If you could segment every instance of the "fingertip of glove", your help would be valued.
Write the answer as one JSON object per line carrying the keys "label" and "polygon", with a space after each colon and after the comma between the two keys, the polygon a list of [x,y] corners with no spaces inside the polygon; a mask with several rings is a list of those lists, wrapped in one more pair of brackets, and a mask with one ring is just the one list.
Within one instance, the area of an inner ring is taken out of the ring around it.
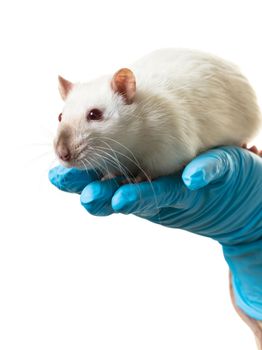
{"label": "fingertip of glove", "polygon": [[101,191],[99,188],[98,184],[94,183],[92,183],[85,187],[80,196],[80,202],[83,207],[91,214],[93,215],[97,215],[97,199],[100,197]]}
{"label": "fingertip of glove", "polygon": [[185,185],[191,190],[196,190],[201,188],[207,184],[208,183],[204,169],[200,169],[193,173],[191,173],[185,170],[183,174],[182,173],[182,178]]}
{"label": "fingertip of glove", "polygon": [[57,179],[57,175],[59,168],[59,166],[58,166],[56,167],[55,167],[49,170],[48,173],[48,178],[51,183],[52,184],[57,187],[58,186]]}
{"label": "fingertip of glove", "polygon": [[116,213],[123,212],[125,210],[126,204],[125,195],[124,197],[123,191],[117,191],[113,197],[112,198],[111,202],[112,208]]}
{"label": "fingertip of glove", "polygon": [[54,179],[54,168],[53,168],[49,170],[48,173],[48,178],[51,183],[53,183]]}
{"label": "fingertip of glove", "polygon": [[93,182],[85,187],[81,194],[80,199],[82,205],[85,205],[90,204],[100,199],[101,199],[102,193],[102,189],[99,182]]}
{"label": "fingertip of glove", "polygon": [[223,158],[225,157],[225,151],[222,149],[213,149],[215,150],[208,151],[198,156],[189,163],[185,168],[183,172],[182,177],[183,181],[188,188],[192,190],[196,190],[201,188],[207,185],[215,179],[224,174]]}
{"label": "fingertip of glove", "polygon": [[89,214],[97,216],[107,216],[113,214],[113,211],[110,202],[108,203],[105,191],[105,189],[101,184],[101,182],[94,182],[85,187],[80,196],[80,202],[81,204]]}
{"label": "fingertip of glove", "polygon": [[132,185],[126,185],[119,189],[115,194],[112,199],[111,204],[114,211],[114,212],[127,214],[131,213],[135,204],[139,200],[137,192],[133,190]]}

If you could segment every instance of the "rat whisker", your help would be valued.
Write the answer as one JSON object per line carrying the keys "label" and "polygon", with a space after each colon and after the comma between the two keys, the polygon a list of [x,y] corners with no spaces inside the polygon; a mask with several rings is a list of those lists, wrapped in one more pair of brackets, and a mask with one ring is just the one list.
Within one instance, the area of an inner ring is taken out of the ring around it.
{"label": "rat whisker", "polygon": [[122,166],[122,165],[119,161],[119,160],[117,156],[114,152],[114,150],[110,147],[114,154],[114,156],[109,153],[110,152],[106,152],[106,151],[110,151],[111,150],[107,147],[105,147],[97,146],[97,150],[100,151],[102,151],[104,153],[113,160],[114,164],[120,169]]}
{"label": "rat whisker", "polygon": [[50,136],[52,140],[53,139],[55,135],[55,133],[45,125],[44,125],[40,123],[38,125],[41,129],[45,131],[46,134],[48,134],[48,139]]}
{"label": "rat whisker", "polygon": [[137,165],[141,165],[140,164],[138,160],[134,154],[129,148],[118,141],[116,141],[116,140],[109,137],[104,137],[104,136],[100,138],[107,139],[114,142],[129,152],[132,156]]}
{"label": "rat whisker", "polygon": [[94,155],[98,158],[103,161],[104,165],[103,169],[107,170],[106,171],[105,174],[110,174],[113,172],[108,169],[108,164],[107,166],[106,162],[111,165],[114,169],[117,169],[121,172],[119,173],[125,174],[125,171],[123,167],[115,161],[115,159],[111,157],[111,159],[105,156],[100,154],[98,152]]}
{"label": "rat whisker", "polygon": [[56,157],[52,157],[54,158],[49,161],[51,162],[48,162],[47,166],[44,167],[42,171],[40,171],[38,178],[39,179],[38,186],[37,188],[39,192],[42,187],[43,181],[45,181],[45,185],[47,182],[49,186],[49,182],[47,180],[47,173],[54,165],[57,160]]}
{"label": "rat whisker", "polygon": [[[97,169],[101,171],[102,174],[106,174],[108,173],[108,169],[96,160],[91,157],[89,157],[90,161],[96,163],[97,165]],[[100,177],[101,179],[101,176]]]}
{"label": "rat whisker", "polygon": [[[108,156],[102,155],[101,154],[101,158],[105,158],[112,166],[118,168],[118,169],[123,176],[124,174],[125,180],[126,178],[127,182],[131,183],[133,182],[129,179],[132,177],[134,178],[128,168],[122,164],[111,155],[110,154],[99,147],[98,150],[101,152],[105,153]],[[128,175],[129,174],[131,175]]]}
{"label": "rat whisker", "polygon": [[[151,179],[138,163],[133,161],[132,159],[121,152],[114,150],[114,152],[115,152],[130,160],[130,161],[135,163],[135,164],[138,168],[146,177],[149,183],[153,194],[156,207],[158,210],[159,222],[161,222],[160,213],[160,207],[159,207],[156,193],[152,184],[152,180]],[[112,149],[105,141],[104,143],[106,144]],[[140,195],[141,197],[141,194]]]}
{"label": "rat whisker", "polygon": [[114,164],[120,171],[121,174],[122,172],[126,179],[129,183],[134,183],[129,179],[135,179],[135,177],[128,168],[123,164],[121,164],[116,154],[112,148],[110,147],[113,152],[114,152],[115,156],[115,157],[113,156],[108,152],[105,151],[110,149],[104,147],[98,146],[98,150],[101,152],[102,152],[108,156],[102,155],[102,157],[104,157],[109,161],[110,159],[108,158],[109,156],[114,163]]}
{"label": "rat whisker", "polygon": [[83,160],[80,160],[80,161],[83,166],[85,171],[88,173],[88,169],[86,165]]}
{"label": "rat whisker", "polygon": [[35,147],[42,146],[40,147],[45,146],[52,147],[52,144],[50,143],[27,143],[29,144],[24,144],[20,146],[23,147],[33,147],[31,146]]}
{"label": "rat whisker", "polygon": [[[140,165],[138,161],[132,152],[125,146],[118,142],[116,142],[120,145],[121,145],[130,152],[133,156],[135,160],[135,161],[133,160],[129,157],[122,153],[122,152],[115,150],[113,151],[115,152],[129,160],[131,162],[133,162],[145,177],[150,184],[156,205],[156,206],[159,210],[159,207],[156,194],[153,187],[151,179],[148,175]],[[103,142],[113,150],[109,144],[107,142],[103,141],[101,142]],[[112,138],[111,140],[113,140]]]}
{"label": "rat whisker", "polygon": [[[156,207],[158,209],[158,213],[157,214],[159,217],[159,222],[161,222],[160,214],[160,210],[157,199],[157,195],[156,194],[153,186],[152,183],[151,179],[149,179],[148,183],[149,181],[149,183],[153,194]],[[138,185],[140,200],[142,200],[142,193],[140,188]],[[108,146],[113,150],[109,145]],[[129,180],[128,182],[130,182]],[[134,178],[135,180],[135,177]]]}
{"label": "rat whisker", "polygon": [[[107,164],[104,158],[102,157],[99,158],[103,161],[104,165],[104,168],[107,169],[107,174],[110,174],[110,172]],[[96,153],[96,157],[98,154],[99,153]]]}
{"label": "rat whisker", "polygon": [[[105,168],[95,159],[93,158],[96,157],[97,157],[97,153],[95,150],[94,152],[91,157],[91,155],[88,156],[88,160],[85,158],[84,160],[89,161],[90,165],[91,163],[94,168],[96,165],[96,169],[102,172],[103,172],[102,170],[106,171],[105,170]],[[94,164],[94,165],[92,164],[93,162]]]}
{"label": "rat whisker", "polygon": [[[117,165],[119,169],[120,173],[120,174],[124,176],[126,182],[125,183],[123,179],[122,183],[123,185],[127,183],[130,184],[134,184],[135,182],[135,177],[126,166],[120,163],[117,156],[116,155],[117,160]],[[113,159],[113,164],[115,164],[116,162],[114,157],[107,152],[99,148],[99,151],[101,151],[104,153],[105,153]],[[142,194],[140,188],[141,187],[138,187],[139,191],[140,201],[142,198]],[[111,162],[111,160],[107,158],[109,157],[103,155],[102,157],[104,157],[108,160],[107,161]]]}
{"label": "rat whisker", "polygon": [[[87,173],[89,171],[87,170],[91,170],[95,171],[96,174],[99,179],[101,176],[98,171],[95,167],[89,160],[85,159],[82,160],[80,160],[83,165],[84,162],[84,166],[86,170]],[[86,162],[88,166],[89,164],[89,169],[85,164]]]}
{"label": "rat whisker", "polygon": [[25,167],[33,165],[36,161],[41,161],[42,159],[43,158],[51,155],[52,157],[53,155],[53,154],[51,150],[50,151],[44,152],[40,154],[35,157],[32,158],[25,162],[25,166],[27,166]]}
{"label": "rat whisker", "polygon": [[[151,180],[147,173],[145,171],[141,166],[138,161],[138,159],[137,161],[134,155],[134,160],[125,154],[119,151],[114,149],[114,153],[115,152],[123,157],[127,159],[137,167],[145,177],[147,180],[147,181],[151,182]],[[101,141],[103,142],[108,146],[111,148],[105,141]],[[130,152],[132,153],[131,150]]]}
{"label": "rat whisker", "polygon": [[[92,164],[87,160],[80,160],[81,164],[84,166],[84,170],[85,170],[87,174],[89,170],[91,170],[95,171],[95,172],[99,178],[99,174]],[[85,161],[88,163],[86,165]],[[89,167],[87,166],[88,164],[89,166]]]}

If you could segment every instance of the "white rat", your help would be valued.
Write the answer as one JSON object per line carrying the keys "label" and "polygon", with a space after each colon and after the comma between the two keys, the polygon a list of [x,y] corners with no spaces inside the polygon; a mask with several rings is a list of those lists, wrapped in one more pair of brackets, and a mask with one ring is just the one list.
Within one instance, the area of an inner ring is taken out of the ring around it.
{"label": "white rat", "polygon": [[148,179],[173,173],[180,169],[199,153],[216,146],[227,145],[240,146],[249,142],[258,130],[261,122],[261,114],[258,107],[255,94],[249,83],[236,66],[218,57],[202,52],[184,49],[162,49],[149,54],[131,66],[130,69],[124,68],[109,76],[104,76],[92,82],[74,84],[59,76],[59,89],[65,104],[63,111],[59,116],[59,124],[57,136],[54,142],[56,152],[62,164],[67,167],[74,167],[82,169],[95,168],[101,170],[103,175],[116,174],[124,174],[127,178]]}

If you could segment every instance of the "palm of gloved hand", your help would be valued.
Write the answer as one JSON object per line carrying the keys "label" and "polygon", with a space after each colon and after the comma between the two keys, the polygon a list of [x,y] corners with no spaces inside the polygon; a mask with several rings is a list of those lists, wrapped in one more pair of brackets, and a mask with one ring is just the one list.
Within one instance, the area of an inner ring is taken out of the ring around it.
{"label": "palm of gloved hand", "polygon": [[257,156],[246,150],[235,147],[224,147],[209,151],[199,156],[187,165],[182,174],[162,177],[153,181],[136,184],[129,184],[121,185],[121,178],[99,181],[97,173],[93,171],[88,172],[58,167],[51,170],[49,175],[52,183],[62,190],[72,192],[81,193],[81,203],[89,212],[95,215],[109,215],[115,212],[127,214],[132,213],[156,223],[170,227],[179,228],[217,239],[220,243],[228,245],[256,240],[262,235],[262,187],[261,183],[262,175],[262,160]]}

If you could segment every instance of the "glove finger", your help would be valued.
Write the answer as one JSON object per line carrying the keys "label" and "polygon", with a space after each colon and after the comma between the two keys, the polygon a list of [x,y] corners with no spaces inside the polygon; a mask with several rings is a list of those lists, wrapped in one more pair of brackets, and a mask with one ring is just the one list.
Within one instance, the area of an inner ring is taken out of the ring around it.
{"label": "glove finger", "polygon": [[186,188],[182,181],[181,176],[177,175],[173,175],[160,178],[151,182],[144,182],[137,184],[130,184],[122,186],[117,190],[112,199],[112,207],[115,212],[120,212],[124,214],[129,214],[131,213],[139,215],[143,215],[156,214],[162,208],[170,206],[180,208],[184,208],[190,206],[195,196],[195,194]]}
{"label": "glove finger", "polygon": [[228,148],[224,147],[226,148],[222,148],[211,150],[200,155],[191,161],[185,168],[182,175],[182,178],[186,186],[191,190],[196,190],[206,186],[210,183],[216,182],[220,180],[227,174],[229,170],[234,168],[234,164]]}
{"label": "glove finger", "polygon": [[80,198],[81,203],[84,208],[91,214],[97,216],[108,216],[114,212],[111,205],[111,201],[113,196],[116,191],[121,185],[123,178],[119,176],[115,178],[107,180],[101,181],[95,181],[87,185],[82,192]]}
{"label": "glove finger", "polygon": [[51,169],[48,174],[50,182],[60,190],[72,193],[76,193],[80,194],[87,184],[93,181],[98,179],[100,175],[97,171],[93,170],[85,171],[87,170],[81,170],[73,168],[66,168],[62,166],[58,166]]}

